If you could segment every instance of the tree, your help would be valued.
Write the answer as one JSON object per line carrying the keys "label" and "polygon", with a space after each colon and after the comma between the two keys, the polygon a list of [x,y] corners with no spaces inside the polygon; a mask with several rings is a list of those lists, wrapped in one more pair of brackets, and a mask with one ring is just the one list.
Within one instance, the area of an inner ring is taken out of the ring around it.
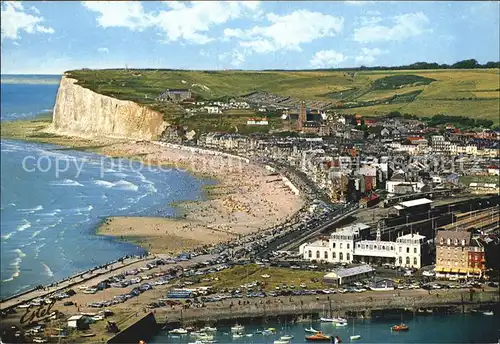
{"label": "tree", "polygon": [[476,59],[470,59],[468,60],[459,61],[452,65],[452,68],[463,69],[470,69],[477,68],[479,65]]}

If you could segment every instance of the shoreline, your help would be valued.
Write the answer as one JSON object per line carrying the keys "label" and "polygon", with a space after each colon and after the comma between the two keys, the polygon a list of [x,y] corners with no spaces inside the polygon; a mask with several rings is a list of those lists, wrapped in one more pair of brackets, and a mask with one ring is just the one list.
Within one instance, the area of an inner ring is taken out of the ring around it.
{"label": "shoreline", "polygon": [[[177,253],[184,250],[227,242],[239,237],[267,229],[273,226],[286,221],[302,208],[305,202],[286,178],[269,177],[270,172],[264,166],[251,163],[248,159],[220,152],[197,147],[170,144],[154,141],[130,141],[116,138],[60,136],[47,130],[51,122],[47,115],[28,119],[24,119],[8,122],[2,129],[1,139],[8,139],[59,145],[63,151],[71,149],[93,152],[104,156],[141,162],[143,164],[167,169],[176,173],[183,171],[197,178],[209,179],[211,181],[201,187],[202,199],[176,201],[167,205],[176,209],[176,216],[171,218],[155,217],[111,217],[103,218],[103,223],[112,222],[96,227],[94,234],[113,237],[117,241],[132,243],[154,253],[162,253],[165,249],[171,253]],[[163,241],[173,241],[185,241],[185,245],[163,245]],[[127,220],[133,224],[126,226]]]}

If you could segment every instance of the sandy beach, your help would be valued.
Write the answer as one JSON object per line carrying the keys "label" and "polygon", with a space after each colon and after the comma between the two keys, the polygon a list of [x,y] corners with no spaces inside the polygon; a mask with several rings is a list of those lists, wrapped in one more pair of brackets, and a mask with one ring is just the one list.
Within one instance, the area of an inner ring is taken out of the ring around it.
{"label": "sandy beach", "polygon": [[198,175],[208,176],[218,181],[217,185],[206,187],[207,199],[203,201],[187,202],[175,205],[179,208],[180,218],[174,219],[147,217],[119,217],[109,218],[98,231],[99,234],[113,236],[122,240],[136,243],[155,253],[172,253],[202,245],[213,244],[232,240],[240,236],[266,229],[287,219],[303,206],[303,201],[300,196],[294,194],[284,183],[278,175],[273,175],[262,166],[227,157],[203,154],[187,150],[161,146],[147,142],[115,143],[96,150],[108,156],[135,157],[146,163],[183,169]]}

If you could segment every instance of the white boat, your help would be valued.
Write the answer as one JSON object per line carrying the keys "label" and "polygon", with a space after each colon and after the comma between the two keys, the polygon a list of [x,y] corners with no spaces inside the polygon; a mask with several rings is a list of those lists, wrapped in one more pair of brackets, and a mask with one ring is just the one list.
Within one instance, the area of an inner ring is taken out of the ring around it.
{"label": "white boat", "polygon": [[334,324],[336,325],[334,326],[339,327],[344,327],[348,325],[347,322],[338,322]]}
{"label": "white boat", "polygon": [[213,327],[211,327],[207,326],[203,328],[199,331],[202,332],[213,333],[217,332],[217,328]]}
{"label": "white boat", "polygon": [[232,338],[241,338],[242,336],[242,335],[237,333],[233,333],[232,336]]}
{"label": "white boat", "polygon": [[489,316],[494,315],[494,312],[492,311],[487,311],[483,312],[483,315],[488,315]]}
{"label": "white boat", "polygon": [[355,320],[357,319],[354,319],[353,322],[353,328],[352,335],[350,337],[351,340],[357,340],[361,338],[361,336],[359,335],[354,334],[355,332]]}
{"label": "white boat", "polygon": [[283,335],[285,336],[281,336],[280,339],[280,340],[285,341],[289,341],[293,339],[294,337],[291,335]]}
{"label": "white boat", "polygon": [[189,332],[185,329],[181,328],[176,328],[178,329],[174,329],[168,332],[171,334],[186,334]]}
{"label": "white boat", "polygon": [[275,344],[288,344],[291,343],[287,340],[276,340],[272,343]]}
{"label": "white boat", "polygon": [[335,317],[337,318],[320,318],[321,322],[325,322],[338,323],[346,323],[347,321],[346,319],[339,317]]}
{"label": "white boat", "polygon": [[310,333],[317,333],[321,331],[315,329],[311,327],[304,329],[305,332]]}
{"label": "white boat", "polygon": [[251,337],[254,335],[250,333],[251,334],[246,334],[247,337]]}
{"label": "white boat", "polygon": [[320,320],[322,322],[333,322],[333,318],[331,318],[321,317]]}
{"label": "white boat", "polygon": [[232,333],[236,333],[243,332],[245,330],[244,326],[237,324],[235,326],[231,327],[231,331]]}

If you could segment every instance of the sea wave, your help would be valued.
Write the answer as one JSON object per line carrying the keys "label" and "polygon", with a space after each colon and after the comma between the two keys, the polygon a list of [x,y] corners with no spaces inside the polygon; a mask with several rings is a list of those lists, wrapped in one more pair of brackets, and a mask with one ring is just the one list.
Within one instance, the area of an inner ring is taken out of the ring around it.
{"label": "sea wave", "polygon": [[64,180],[57,182],[52,182],[51,185],[54,186],[84,186],[83,184],[79,183],[78,182],[71,179],[64,179]]}
{"label": "sea wave", "polygon": [[13,252],[17,252],[16,253],[20,259],[21,258],[22,258],[26,256],[26,255],[21,249],[17,248],[18,249],[14,249]]}
{"label": "sea wave", "polygon": [[17,231],[23,231],[31,227],[31,222],[25,219],[22,220],[23,223],[17,227]]}
{"label": "sea wave", "polygon": [[2,280],[2,282],[8,282],[12,281],[20,275],[20,264],[22,261],[22,259],[18,257],[18,258],[15,259],[13,263],[10,264],[10,266],[13,266],[14,272],[11,276],[10,278]]}
{"label": "sea wave", "polygon": [[1,236],[2,239],[7,240],[16,232],[11,232],[7,234]]}
{"label": "sea wave", "polygon": [[107,181],[101,180],[97,180],[93,182],[95,183],[94,184],[105,187],[106,188],[110,188],[114,186],[114,183],[109,182]]}
{"label": "sea wave", "polygon": [[20,212],[25,212],[29,214],[32,214],[38,211],[43,210],[43,206],[41,205],[39,205],[33,208],[19,209],[17,210]]}
{"label": "sea wave", "polygon": [[116,182],[111,182],[103,180],[98,180],[94,181],[94,184],[107,188],[114,188],[127,191],[138,191],[139,187],[136,185],[123,179]]}
{"label": "sea wave", "polygon": [[46,244],[47,243],[42,243],[42,244],[38,246],[34,249],[35,255],[35,259],[38,259],[39,254],[41,250]]}
{"label": "sea wave", "polygon": [[50,277],[53,277],[54,275],[53,271],[52,271],[48,265],[43,262],[41,262],[41,264],[43,268],[46,275]]}

